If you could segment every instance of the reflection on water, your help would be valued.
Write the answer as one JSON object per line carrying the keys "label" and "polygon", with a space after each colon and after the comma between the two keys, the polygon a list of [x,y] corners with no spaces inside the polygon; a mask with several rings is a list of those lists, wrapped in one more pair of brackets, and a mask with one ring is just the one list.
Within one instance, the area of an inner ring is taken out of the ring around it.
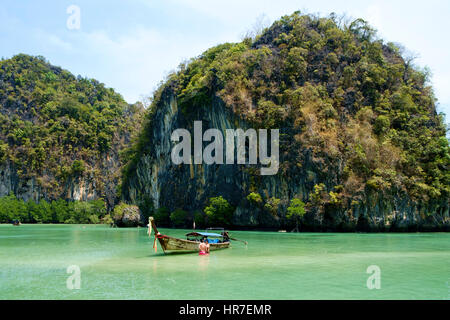
{"label": "reflection on water", "polygon": [[199,256],[198,262],[199,268],[200,271],[203,272],[207,270],[209,264],[210,256],[211,255],[202,255],[204,256]]}
{"label": "reflection on water", "polygon": [[[153,251],[153,238],[149,238],[145,228],[135,229],[119,229],[100,226],[60,225],[23,225],[19,227],[0,224],[0,299],[248,299],[449,299],[447,283],[450,277],[450,233],[408,234],[302,234],[267,232],[232,232],[232,236],[249,241],[248,246],[234,241],[231,248],[212,252],[206,256],[192,254],[164,255],[158,247],[158,254]],[[67,275],[66,270],[70,264],[81,267],[81,290],[68,290],[66,286]],[[382,286],[380,290],[369,290],[366,285],[368,275],[366,271],[369,265],[380,266]],[[160,231],[182,238],[187,230],[165,230]]]}

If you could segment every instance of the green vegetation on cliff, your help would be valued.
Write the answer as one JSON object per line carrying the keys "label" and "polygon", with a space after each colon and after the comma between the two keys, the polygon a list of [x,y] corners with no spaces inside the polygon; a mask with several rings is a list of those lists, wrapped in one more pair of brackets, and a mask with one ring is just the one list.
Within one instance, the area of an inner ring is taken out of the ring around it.
{"label": "green vegetation on cliff", "polygon": [[339,161],[346,163],[343,194],[353,195],[361,188],[367,186],[377,189],[404,188],[414,197],[426,200],[450,194],[449,148],[442,117],[435,113],[435,100],[432,90],[427,84],[427,73],[415,68],[401,56],[399,49],[392,43],[385,44],[375,37],[375,31],[362,20],[356,20],[348,26],[339,27],[333,18],[317,18],[296,13],[282,18],[254,40],[248,39],[241,43],[220,45],[207,51],[189,64],[181,66],[181,70],[170,79],[175,83],[180,104],[186,108],[198,106],[210,99],[211,93],[216,92],[228,106],[262,128],[286,128],[285,152],[294,155],[284,164],[286,172],[296,165],[295,155],[301,150],[310,148],[318,161],[324,161],[327,165]]}
{"label": "green vegetation on cliff", "polygon": [[95,186],[95,194],[103,196],[110,191],[104,185],[119,179],[111,167],[119,167],[117,154],[129,140],[131,132],[139,127],[138,118],[143,107],[137,105],[128,105],[119,94],[95,80],[75,76],[65,70],[50,64],[43,58],[19,54],[10,59],[0,61],[0,164],[11,163],[20,179],[35,178],[42,190],[41,196],[50,199],[70,196],[64,192],[66,182],[82,177],[89,177]]}
{"label": "green vegetation on cliff", "polygon": [[[127,153],[128,164],[124,171],[124,180],[134,175],[139,158],[151,148],[150,130],[159,124],[151,122],[156,109],[163,105],[163,100],[173,95],[185,116],[209,105],[219,98],[227,108],[256,128],[280,128],[280,175],[288,179],[301,178],[304,192],[296,196],[304,200],[306,211],[324,217],[337,216],[343,211],[351,221],[353,208],[373,206],[380,200],[389,202],[393,213],[397,211],[394,199],[402,198],[412,202],[422,216],[448,211],[448,201],[450,189],[450,153],[443,116],[436,113],[435,98],[429,84],[427,71],[414,66],[411,60],[404,57],[401,49],[392,43],[384,43],[367,23],[360,19],[346,24],[334,15],[326,18],[296,13],[283,17],[253,39],[249,38],[239,43],[227,43],[214,47],[179,67],[156,92],[143,133],[138,141]],[[250,191],[261,190],[262,204],[259,194],[243,192],[242,197],[277,216],[280,200],[262,190],[257,178],[251,180]],[[280,204],[286,209],[290,200],[285,195]]]}

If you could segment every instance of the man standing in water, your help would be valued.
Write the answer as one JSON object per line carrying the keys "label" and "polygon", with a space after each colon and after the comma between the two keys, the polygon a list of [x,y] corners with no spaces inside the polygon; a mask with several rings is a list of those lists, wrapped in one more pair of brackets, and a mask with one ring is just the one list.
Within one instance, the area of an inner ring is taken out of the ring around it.
{"label": "man standing in water", "polygon": [[210,245],[207,238],[206,240],[205,238],[206,252],[208,255],[210,250]]}

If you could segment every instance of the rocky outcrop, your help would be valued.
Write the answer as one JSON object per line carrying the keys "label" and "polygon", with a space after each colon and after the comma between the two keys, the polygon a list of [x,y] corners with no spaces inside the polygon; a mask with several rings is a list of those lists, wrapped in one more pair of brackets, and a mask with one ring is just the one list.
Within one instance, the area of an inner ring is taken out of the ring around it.
{"label": "rocky outcrop", "polygon": [[[323,182],[327,188],[341,183],[342,167],[329,168],[327,174],[323,174],[324,169],[323,164],[315,162],[312,155],[308,150],[304,151],[301,166],[287,174],[280,170],[278,174],[271,176],[261,176],[257,166],[239,165],[173,164],[171,160],[171,134],[175,129],[184,128],[193,133],[193,124],[195,120],[203,120],[203,130],[210,128],[217,128],[224,134],[226,129],[249,128],[248,124],[224,105],[218,97],[213,98],[212,104],[194,108],[188,112],[184,112],[179,108],[176,97],[171,93],[170,89],[166,89],[162,94],[159,104],[152,118],[150,129],[147,133],[150,143],[140,157],[135,169],[127,180],[123,187],[123,198],[134,203],[140,203],[146,199],[151,199],[155,208],[165,207],[172,211],[178,207],[192,212],[203,209],[209,198],[221,195],[236,207],[232,224],[240,228],[285,228],[290,226],[284,215],[290,199],[299,196],[308,201],[315,185]],[[302,222],[302,229],[313,231],[415,231],[450,230],[450,223],[448,199],[437,203],[430,202],[425,205],[413,201],[405,194],[394,190],[389,194],[366,190],[362,199],[346,206],[327,205],[323,208],[310,207]],[[281,199],[280,208],[274,213],[252,204],[245,197],[251,192],[257,192],[266,200],[272,197]],[[281,164],[290,156],[281,154]]]}
{"label": "rocky outcrop", "polygon": [[68,71],[52,65],[42,57],[36,57],[19,54],[9,59],[1,59],[0,64],[0,197],[11,194],[26,201],[33,201],[62,199],[86,201],[103,198],[109,211],[114,205],[117,195],[117,188],[121,180],[119,152],[129,145],[132,135],[140,130],[140,119],[145,109],[141,103],[129,104],[120,95],[94,79],[88,79],[73,75]]}
{"label": "rocky outcrop", "polygon": [[[172,73],[156,92],[149,113],[149,120],[124,171],[123,198],[151,211],[149,201],[154,208],[167,207],[170,211],[179,208],[190,211],[203,210],[211,197],[223,196],[235,207],[233,224],[241,228],[288,228],[293,221],[285,217],[292,198],[300,198],[305,204],[306,213],[301,222],[302,230],[331,231],[386,231],[449,230],[449,147],[444,123],[437,113],[432,92],[422,71],[410,65],[395,45],[383,41],[364,20],[358,19],[346,26],[337,21],[335,14],[327,18],[296,13],[278,20],[253,39],[247,38],[240,43],[221,44],[207,50]],[[194,123],[201,119],[204,133],[208,128],[220,129],[223,137],[227,129],[279,129],[279,169],[277,175],[261,176],[259,165],[215,164],[174,164],[171,160],[171,133],[178,128],[187,129],[195,141]]]}
{"label": "rocky outcrop", "polygon": [[94,174],[90,172],[75,176],[71,176],[64,181],[59,181],[56,177],[46,174],[47,182],[58,182],[58,188],[51,183],[47,183],[41,178],[37,178],[34,176],[19,175],[14,165],[9,160],[0,165],[0,197],[6,196],[12,194],[21,199],[28,201],[32,200],[38,203],[42,198],[48,201],[61,198],[73,201],[86,201],[95,200],[100,198],[104,199],[109,212],[113,208],[117,197],[117,187],[120,181],[120,163],[117,151],[111,150],[110,153],[105,155],[99,166],[100,174]]}
{"label": "rocky outcrop", "polygon": [[24,180],[20,179],[14,166],[11,162],[8,161],[0,165],[0,197],[6,196],[11,194],[20,195],[20,197],[26,201],[31,200],[37,201],[42,198],[42,194],[41,189],[37,182],[35,178],[32,178]]}
{"label": "rocky outcrop", "polygon": [[138,206],[123,204],[125,203],[121,203],[114,209],[113,218],[114,222],[117,226],[126,227],[134,227],[145,224],[145,219],[140,210]]}
{"label": "rocky outcrop", "polygon": [[132,206],[134,207],[129,207],[125,209],[124,210],[123,216],[121,222],[122,220],[123,225],[127,227],[133,227],[137,226],[141,223],[143,219],[139,209],[137,206]]}

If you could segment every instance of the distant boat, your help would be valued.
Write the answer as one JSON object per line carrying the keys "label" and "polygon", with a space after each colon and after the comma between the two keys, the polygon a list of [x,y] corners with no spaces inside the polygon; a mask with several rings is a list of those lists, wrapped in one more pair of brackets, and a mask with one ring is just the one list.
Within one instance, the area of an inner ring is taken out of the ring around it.
{"label": "distant boat", "polygon": [[20,226],[21,224],[19,220],[13,220],[12,223],[13,226]]}
{"label": "distant boat", "polygon": [[[240,240],[229,237],[228,233],[222,228],[218,228],[214,230],[221,230],[221,233],[203,232],[191,232],[186,235],[187,239],[182,239],[160,234],[158,231],[153,217],[149,217],[149,227],[148,234],[151,235],[152,229],[155,235],[155,239],[152,247],[157,251],[157,238],[164,252],[164,253],[179,252],[199,252],[199,245],[203,239],[207,239],[210,246],[210,251],[229,248],[230,244],[230,240],[242,241]],[[213,229],[209,229],[208,231]]]}

